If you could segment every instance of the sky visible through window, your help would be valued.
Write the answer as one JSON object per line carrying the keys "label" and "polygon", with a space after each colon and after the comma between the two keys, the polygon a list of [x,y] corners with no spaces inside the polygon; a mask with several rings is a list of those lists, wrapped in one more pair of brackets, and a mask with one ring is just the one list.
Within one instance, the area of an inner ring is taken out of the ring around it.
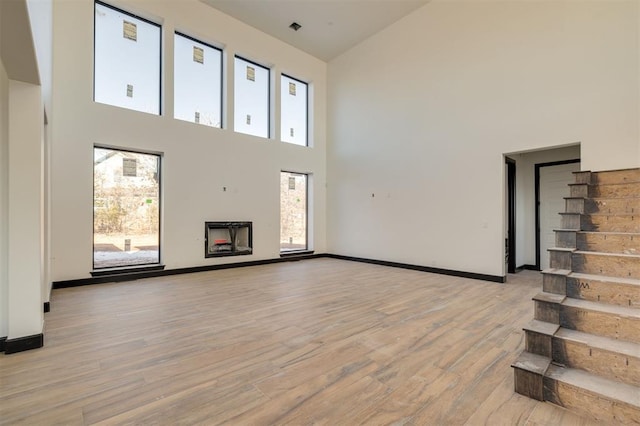
{"label": "sky visible through window", "polygon": [[95,7],[95,24],[94,101],[153,114],[160,114],[160,40],[161,28],[96,2]]}
{"label": "sky visible through window", "polygon": [[270,83],[269,79],[270,73],[269,69],[262,67],[238,57],[235,57],[234,66],[235,64],[234,79],[235,84],[234,93],[235,98],[234,119],[234,130],[238,132],[268,138],[269,136],[269,87]]}
{"label": "sky visible through window", "polygon": [[222,117],[221,112],[222,96],[221,89],[222,77],[221,73],[222,51],[178,34],[174,36],[174,118],[215,127],[221,127]]}
{"label": "sky visible through window", "polygon": [[[161,111],[161,27],[100,3],[95,4],[94,101],[158,115]],[[222,51],[175,32],[173,65],[174,69],[174,118],[204,125],[221,128],[223,116],[222,98],[223,62]],[[234,57],[234,131],[265,138],[270,138],[270,69],[239,57]],[[308,84],[282,74],[280,96],[281,105],[280,132],[282,141],[304,146],[308,145]]]}
{"label": "sky visible through window", "polygon": [[281,137],[282,141],[304,146],[307,146],[307,84],[282,74],[281,79]]}

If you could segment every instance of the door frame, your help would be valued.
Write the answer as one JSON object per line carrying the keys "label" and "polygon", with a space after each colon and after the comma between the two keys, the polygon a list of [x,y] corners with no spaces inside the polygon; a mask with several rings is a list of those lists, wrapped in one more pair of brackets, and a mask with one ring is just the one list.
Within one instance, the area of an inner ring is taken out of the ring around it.
{"label": "door frame", "polygon": [[507,201],[508,211],[508,230],[506,242],[507,246],[507,254],[508,258],[507,267],[507,273],[516,273],[516,161],[508,157],[505,157],[505,163],[507,166],[507,191],[508,197]]}
{"label": "door frame", "polygon": [[536,253],[535,251],[536,260],[535,267],[537,271],[541,270],[541,259],[540,252],[541,248],[540,227],[540,168],[545,167],[556,166],[582,162],[580,158],[574,159],[535,164],[535,224],[536,230],[535,235]]}

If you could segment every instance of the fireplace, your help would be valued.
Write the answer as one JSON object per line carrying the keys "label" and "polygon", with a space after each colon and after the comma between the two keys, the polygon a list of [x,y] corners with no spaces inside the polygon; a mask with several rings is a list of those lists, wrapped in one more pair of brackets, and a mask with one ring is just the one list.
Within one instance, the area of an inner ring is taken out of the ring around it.
{"label": "fireplace", "polygon": [[243,255],[252,254],[252,222],[205,222],[205,258],[213,257]]}

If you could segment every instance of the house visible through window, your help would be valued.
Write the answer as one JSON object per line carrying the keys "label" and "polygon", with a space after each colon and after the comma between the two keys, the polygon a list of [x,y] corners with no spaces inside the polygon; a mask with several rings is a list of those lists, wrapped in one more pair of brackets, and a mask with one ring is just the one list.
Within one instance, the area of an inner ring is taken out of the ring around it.
{"label": "house visible through window", "polygon": [[308,85],[301,81],[287,76],[283,74],[281,77],[281,139],[282,141],[304,146],[308,145]]}
{"label": "house visible through window", "polygon": [[94,224],[93,269],[141,265],[158,264],[160,260],[160,156],[156,155],[106,148],[94,147]]}
{"label": "house visible through window", "polygon": [[178,119],[220,128],[222,124],[222,51],[216,48],[179,33],[174,35],[174,117]]}
{"label": "house visible through window", "polygon": [[238,132],[266,138],[270,136],[270,128],[269,124],[270,116],[270,69],[239,57],[235,57],[234,66],[234,130]]}
{"label": "house visible through window", "polygon": [[97,102],[154,114],[160,114],[160,54],[161,26],[100,2],[95,2],[94,74],[94,100]]}

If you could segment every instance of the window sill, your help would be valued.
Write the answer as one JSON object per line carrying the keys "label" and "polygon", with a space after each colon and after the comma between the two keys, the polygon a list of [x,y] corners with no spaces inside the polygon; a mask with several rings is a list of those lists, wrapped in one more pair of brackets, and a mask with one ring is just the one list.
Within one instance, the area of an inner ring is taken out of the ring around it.
{"label": "window sill", "polygon": [[157,271],[164,270],[165,265],[147,265],[145,266],[126,267],[110,268],[100,269],[91,271],[90,273],[92,277],[97,277],[117,275],[127,274],[131,274],[143,272]]}
{"label": "window sill", "polygon": [[286,251],[280,252],[280,257],[282,258],[289,257],[293,257],[297,256],[314,254],[314,250],[294,250],[290,251]]}

